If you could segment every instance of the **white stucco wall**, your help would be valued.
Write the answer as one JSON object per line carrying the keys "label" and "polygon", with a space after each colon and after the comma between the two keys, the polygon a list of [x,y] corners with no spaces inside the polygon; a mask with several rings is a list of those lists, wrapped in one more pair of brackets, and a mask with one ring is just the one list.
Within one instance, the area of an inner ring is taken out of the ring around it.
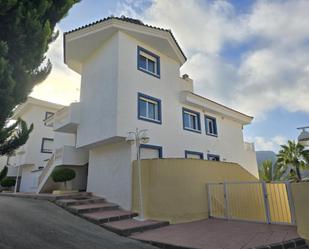
{"label": "white stucco wall", "polygon": [[92,192],[96,195],[106,198],[108,201],[117,203],[122,207],[126,209],[131,209],[131,182],[132,178],[131,167],[132,153],[131,146],[125,142],[122,142],[98,147],[91,149],[89,155],[88,178],[88,182],[87,191]]}
{"label": "white stucco wall", "polygon": [[81,80],[80,109],[80,124],[77,133],[77,147],[91,144],[115,136],[117,127],[116,121],[117,115],[116,109],[117,93],[117,81],[118,73],[117,68],[118,40],[118,36],[113,36],[85,61],[83,65],[83,70]]}
{"label": "white stucco wall", "polygon": [[21,175],[20,192],[36,192],[38,184],[38,179],[40,172],[41,171],[38,171],[32,172],[33,168],[33,165],[24,165],[23,167],[22,165]]}
{"label": "white stucco wall", "polygon": [[[190,90],[191,85],[179,77],[179,71],[180,67],[179,63],[156,51],[150,47],[123,33],[119,33],[119,70],[118,93],[118,104],[117,111],[118,115],[117,124],[117,136],[126,136],[127,132],[133,130],[137,127],[140,129],[148,129],[150,140],[149,144],[158,145],[163,146],[163,157],[184,157],[185,150],[204,152],[204,158],[207,158],[207,154],[218,154],[223,161],[237,162],[254,174],[256,172],[251,170],[255,161],[251,162],[249,167],[243,157],[245,153],[243,139],[242,124],[222,116],[206,112],[188,105],[182,104],[179,100],[180,92],[184,90]],[[162,110],[162,124],[157,124],[137,119],[137,93],[139,92],[152,96],[161,100]],[[160,56],[161,72],[161,76],[159,79],[143,72],[137,70],[137,46],[140,46]],[[182,109],[184,107],[199,112],[201,119],[201,134],[183,130]],[[215,117],[217,121],[218,133],[218,137],[208,136],[205,130],[204,114]]]}
{"label": "white stucco wall", "polygon": [[[29,126],[32,122],[34,124],[34,128],[30,135],[28,140],[25,145],[21,147],[16,151],[17,156],[16,162],[19,164],[33,164],[34,166],[33,170],[37,169],[40,167],[44,167],[48,158],[52,157],[50,153],[41,153],[42,139],[45,138],[52,138],[53,140],[54,135],[53,128],[45,126],[43,121],[45,118],[45,114],[48,110],[48,112],[56,112],[56,110],[51,108],[42,107],[33,105],[20,117],[26,121]],[[18,158],[19,151],[23,151],[24,149],[25,153],[22,158]]]}

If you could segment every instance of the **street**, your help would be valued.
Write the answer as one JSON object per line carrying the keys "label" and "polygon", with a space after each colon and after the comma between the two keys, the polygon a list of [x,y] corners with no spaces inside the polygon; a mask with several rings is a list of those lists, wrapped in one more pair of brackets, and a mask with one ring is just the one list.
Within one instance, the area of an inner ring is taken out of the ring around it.
{"label": "street", "polygon": [[76,249],[116,249],[133,249],[137,248],[144,249],[150,249],[155,247],[122,237],[105,230],[98,226],[71,214],[54,204],[47,201],[21,198],[7,197],[0,196],[0,248],[3,249]]}

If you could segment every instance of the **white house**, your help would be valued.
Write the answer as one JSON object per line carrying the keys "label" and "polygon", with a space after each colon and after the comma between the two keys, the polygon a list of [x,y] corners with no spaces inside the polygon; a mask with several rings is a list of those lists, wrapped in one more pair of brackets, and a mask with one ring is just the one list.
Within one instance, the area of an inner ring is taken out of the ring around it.
{"label": "white house", "polygon": [[[192,157],[201,159],[226,161],[238,163],[257,177],[257,163],[253,144],[246,143],[243,139],[243,126],[250,124],[253,118],[237,111],[194,93],[192,80],[186,75],[180,76],[180,68],[186,61],[186,57],[178,44],[171,31],[146,25],[137,19],[109,17],[100,21],[87,25],[64,34],[64,60],[68,67],[81,75],[81,81],[80,102],[63,109],[56,113],[46,122],[54,127],[55,132],[64,132],[76,135],[76,143],[75,150],[81,150],[89,155],[88,169],[87,190],[129,209],[131,205],[131,197],[132,161],[136,159],[135,145],[125,142],[129,132],[138,129],[146,129],[150,140],[148,144],[141,144],[141,150],[142,158],[177,158]],[[50,174],[46,173],[39,188],[41,192]]]}
{"label": "white house", "polygon": [[[47,162],[52,156],[54,147],[54,132],[52,128],[45,125],[44,120],[51,116],[56,112],[63,108],[65,106],[29,97],[24,104],[19,105],[14,111],[12,119],[22,118],[28,125],[33,124],[34,128],[30,135],[28,140],[25,145],[24,145],[15,151],[15,156],[10,157],[9,162],[10,165],[9,172],[14,169],[15,175],[21,176],[20,187],[20,192],[36,192],[38,184],[37,182],[41,171],[45,166]],[[65,134],[63,135],[67,137],[71,135]],[[73,138],[71,142],[75,142]]]}

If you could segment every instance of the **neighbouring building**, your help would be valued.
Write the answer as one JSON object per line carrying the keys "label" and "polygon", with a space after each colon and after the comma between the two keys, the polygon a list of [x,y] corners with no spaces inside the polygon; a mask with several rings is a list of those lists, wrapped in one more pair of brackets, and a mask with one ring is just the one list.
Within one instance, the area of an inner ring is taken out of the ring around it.
{"label": "neighbouring building", "polygon": [[[146,129],[150,140],[148,144],[141,144],[141,158],[192,158],[232,162],[237,163],[256,177],[258,173],[254,145],[243,141],[243,127],[251,123],[254,118],[194,93],[192,79],[187,75],[180,76],[180,67],[186,62],[186,58],[171,31],[146,25],[136,19],[110,17],[64,34],[64,61],[68,67],[81,75],[80,102],[61,109],[45,121],[46,125],[54,127],[54,154],[40,176],[38,192],[44,192],[52,188],[50,174],[56,166],[65,165],[87,165],[88,171],[84,175],[83,182],[87,177],[87,190],[118,204],[127,209],[131,209],[132,193],[132,161],[136,159],[135,145],[125,141],[129,131]],[[74,139],[74,144],[64,145],[61,137],[57,142],[57,134],[70,134]],[[40,168],[41,161],[48,158],[42,155],[34,169]]]}
{"label": "neighbouring building", "polygon": [[[34,128],[30,135],[28,140],[25,144],[15,151],[15,155],[11,156],[8,161],[9,167],[8,176],[19,176],[20,181],[19,184],[19,191],[24,192],[36,192],[38,185],[38,179],[41,172],[53,154],[54,150],[54,140],[55,138],[53,129],[45,124],[44,120],[51,116],[56,112],[63,108],[65,106],[29,97],[28,97],[27,101],[16,108],[13,114],[12,119],[22,118],[28,125],[33,124]],[[75,143],[73,135],[63,134],[61,137],[71,141],[71,143]],[[6,157],[2,157],[2,161],[6,161]],[[61,140],[65,143],[64,139]]]}

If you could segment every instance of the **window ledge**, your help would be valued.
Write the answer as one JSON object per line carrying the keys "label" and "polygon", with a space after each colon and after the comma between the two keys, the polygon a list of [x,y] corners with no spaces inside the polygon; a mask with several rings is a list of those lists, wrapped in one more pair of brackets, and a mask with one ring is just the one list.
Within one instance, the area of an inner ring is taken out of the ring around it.
{"label": "window ledge", "polygon": [[138,71],[139,70],[143,72],[153,76],[157,78],[160,78],[160,75],[159,74],[155,74],[150,71],[147,70],[141,67],[138,67]]}
{"label": "window ledge", "polygon": [[158,120],[152,119],[145,117],[139,116],[138,119],[141,120],[142,120],[154,123],[158,124],[162,124],[162,120]]}
{"label": "window ledge", "polygon": [[207,133],[206,131],[206,135],[214,137],[218,137],[218,134]]}
{"label": "window ledge", "polygon": [[185,127],[182,129],[189,131],[197,133],[201,133],[201,130],[196,130]]}

